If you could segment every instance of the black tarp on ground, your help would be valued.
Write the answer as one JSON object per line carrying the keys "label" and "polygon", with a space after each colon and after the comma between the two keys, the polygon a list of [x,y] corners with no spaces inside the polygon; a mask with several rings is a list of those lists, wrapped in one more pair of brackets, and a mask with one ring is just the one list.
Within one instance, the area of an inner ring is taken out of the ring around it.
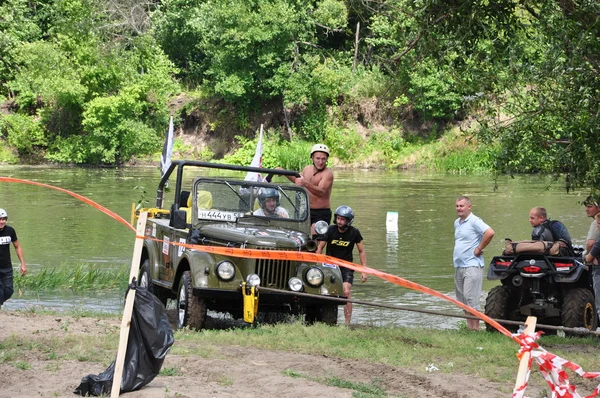
{"label": "black tarp on ground", "polygon": [[[137,287],[123,371],[123,377],[120,389],[121,393],[137,390],[152,381],[160,371],[164,360],[174,340],[173,332],[169,323],[165,308],[157,298],[145,288]],[[113,381],[115,361],[103,372],[98,375],[90,375],[83,377],[80,385],[75,389],[74,393],[83,396],[91,396],[110,395]]]}

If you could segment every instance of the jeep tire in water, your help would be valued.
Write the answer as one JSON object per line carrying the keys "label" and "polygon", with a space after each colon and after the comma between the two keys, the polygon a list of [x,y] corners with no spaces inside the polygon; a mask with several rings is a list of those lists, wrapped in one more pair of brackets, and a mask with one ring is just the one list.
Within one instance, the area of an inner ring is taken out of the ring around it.
{"label": "jeep tire in water", "polygon": [[595,308],[593,294],[588,290],[584,288],[575,288],[566,292],[563,299],[562,311],[562,325],[569,328],[583,328],[594,331],[597,326],[597,314]]}
{"label": "jeep tire in water", "polygon": [[187,326],[196,330],[201,330],[204,326],[206,318],[207,310],[205,301],[193,295],[193,287],[191,273],[190,271],[185,271],[181,276],[177,298],[178,318],[178,328],[183,328]]}
{"label": "jeep tire in water", "polygon": [[[512,320],[513,319],[508,319],[510,310],[510,299],[511,295],[509,287],[501,285],[502,286],[496,286],[488,293],[485,305],[485,315],[491,318],[496,319]],[[513,332],[517,330],[519,326],[513,325],[501,324],[510,331]],[[497,331],[497,329],[491,325],[486,324],[487,331]]]}
{"label": "jeep tire in water", "polygon": [[338,305],[336,304],[324,304],[317,306],[315,305],[307,306],[305,312],[305,320],[306,324],[310,325],[316,322],[321,322],[331,326],[337,325]]}

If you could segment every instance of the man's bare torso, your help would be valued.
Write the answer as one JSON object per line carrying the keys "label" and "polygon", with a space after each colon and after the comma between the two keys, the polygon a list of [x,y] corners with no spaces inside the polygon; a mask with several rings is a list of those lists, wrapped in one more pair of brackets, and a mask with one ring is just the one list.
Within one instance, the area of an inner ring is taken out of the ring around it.
{"label": "man's bare torso", "polygon": [[302,172],[302,177],[311,184],[319,186],[324,179],[331,182],[328,187],[325,187],[325,194],[321,197],[314,195],[309,189],[310,208],[315,209],[324,209],[332,207],[330,201],[333,178],[333,173],[329,168],[325,168],[319,171],[314,165],[309,165],[304,168]]}

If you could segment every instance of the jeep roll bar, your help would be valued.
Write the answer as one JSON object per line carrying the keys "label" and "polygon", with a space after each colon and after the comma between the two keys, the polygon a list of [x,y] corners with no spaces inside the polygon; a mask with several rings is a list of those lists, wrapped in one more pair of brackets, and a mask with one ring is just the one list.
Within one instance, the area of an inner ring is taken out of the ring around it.
{"label": "jeep roll bar", "polygon": [[176,166],[177,168],[177,177],[175,191],[175,203],[178,204],[180,199],[181,184],[183,177],[183,170],[185,166],[201,167],[230,170],[252,172],[277,175],[300,177],[300,174],[296,171],[277,169],[270,169],[236,165],[222,164],[189,160],[174,160],[171,163],[165,174],[161,177],[157,191],[157,199],[156,204],[157,208],[163,208],[163,201],[164,187],[169,179]]}

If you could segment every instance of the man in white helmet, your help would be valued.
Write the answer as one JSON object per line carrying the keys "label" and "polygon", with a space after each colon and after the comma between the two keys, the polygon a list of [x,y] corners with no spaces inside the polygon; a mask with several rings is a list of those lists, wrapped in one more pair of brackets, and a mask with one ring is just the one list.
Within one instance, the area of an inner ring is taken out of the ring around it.
{"label": "man in white helmet", "polygon": [[25,275],[27,273],[27,269],[22,249],[18,240],[16,232],[11,226],[6,225],[7,219],[8,218],[7,213],[4,209],[0,209],[0,306],[11,297],[14,291],[13,282],[13,272],[10,254],[10,244],[12,243],[19,258],[21,263],[20,268],[21,275]]}
{"label": "man in white helmet", "polygon": [[308,190],[310,202],[311,228],[311,233],[314,233],[314,224],[320,220],[324,220],[329,224],[331,223],[332,215],[330,199],[334,177],[332,171],[327,167],[327,163],[330,152],[329,148],[323,144],[315,144],[311,150],[311,155],[312,164],[305,167],[301,173],[301,177],[295,177],[289,176],[288,178],[298,186],[303,186]]}

